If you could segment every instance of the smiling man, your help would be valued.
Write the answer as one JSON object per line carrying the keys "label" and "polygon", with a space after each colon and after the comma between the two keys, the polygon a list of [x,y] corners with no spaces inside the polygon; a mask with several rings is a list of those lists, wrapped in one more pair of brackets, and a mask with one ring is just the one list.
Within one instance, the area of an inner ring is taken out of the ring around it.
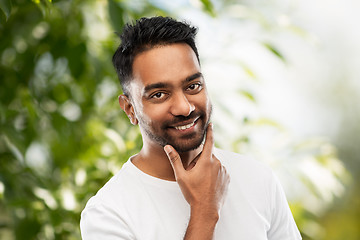
{"label": "smiling man", "polygon": [[180,239],[273,240],[296,240],[301,238],[287,203],[283,190],[269,168],[257,162],[240,155],[214,148],[212,128],[210,121],[212,107],[201,70],[198,52],[195,43],[196,29],[186,23],[163,17],[141,18],[134,24],[126,25],[121,36],[121,44],[114,55],[113,60],[124,94],[119,97],[120,106],[128,116],[132,124],[139,125],[143,141],[143,145],[141,151],[129,159],[122,168],[87,204],[81,215],[81,231],[83,239],[140,239]]}

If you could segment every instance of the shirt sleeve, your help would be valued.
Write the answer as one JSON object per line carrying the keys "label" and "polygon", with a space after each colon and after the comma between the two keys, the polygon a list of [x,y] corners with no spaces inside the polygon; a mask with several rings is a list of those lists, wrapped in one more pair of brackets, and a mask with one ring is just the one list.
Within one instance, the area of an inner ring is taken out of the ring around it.
{"label": "shirt sleeve", "polygon": [[82,240],[131,240],[135,239],[128,226],[124,220],[112,210],[101,204],[97,203],[86,207],[83,211],[81,215],[80,227],[81,231]]}
{"label": "shirt sleeve", "polygon": [[288,204],[285,194],[279,181],[276,176],[273,175],[273,179],[271,189],[271,203],[270,201],[271,207],[271,225],[270,229],[267,234],[269,240],[298,240],[302,239],[302,238],[298,229],[295,222]]}

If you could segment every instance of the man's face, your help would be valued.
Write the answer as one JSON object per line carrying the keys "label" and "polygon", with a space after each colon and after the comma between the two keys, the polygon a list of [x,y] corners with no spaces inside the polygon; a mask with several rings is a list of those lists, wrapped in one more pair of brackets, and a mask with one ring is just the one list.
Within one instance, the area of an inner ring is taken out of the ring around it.
{"label": "man's face", "polygon": [[204,138],[206,128],[209,122],[211,111],[211,104],[207,93],[205,84],[196,55],[188,45],[179,43],[168,45],[155,47],[136,56],[133,63],[133,74],[134,78],[130,84],[130,97],[134,112],[139,124],[143,137],[144,144],[149,144],[156,147],[168,144],[172,145],[177,151],[182,152],[190,151],[199,147]]}

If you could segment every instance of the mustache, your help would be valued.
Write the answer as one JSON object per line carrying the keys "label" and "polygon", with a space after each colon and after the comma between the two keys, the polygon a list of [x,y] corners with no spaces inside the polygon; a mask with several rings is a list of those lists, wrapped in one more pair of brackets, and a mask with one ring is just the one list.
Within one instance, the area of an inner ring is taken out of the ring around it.
{"label": "mustache", "polygon": [[171,120],[165,121],[163,124],[163,128],[165,129],[169,127],[169,126],[176,125],[183,122],[193,119],[202,117],[205,114],[201,111],[195,111],[197,112],[192,112],[190,115],[186,116],[178,115],[180,116],[173,116],[175,117]]}

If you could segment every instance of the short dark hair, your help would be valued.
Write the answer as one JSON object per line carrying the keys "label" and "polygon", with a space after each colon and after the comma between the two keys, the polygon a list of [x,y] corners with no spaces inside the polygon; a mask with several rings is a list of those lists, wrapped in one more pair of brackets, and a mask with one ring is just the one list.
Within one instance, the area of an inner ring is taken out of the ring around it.
{"label": "short dark hair", "polygon": [[181,22],[168,17],[156,16],[158,17],[144,18],[139,19],[133,24],[129,23],[124,26],[122,34],[120,35],[121,43],[113,56],[112,60],[120,81],[121,86],[125,95],[129,94],[127,86],[132,77],[132,66],[136,55],[159,45],[167,45],[175,43],[186,43],[191,47],[200,63],[197,48],[195,44],[195,37],[198,29],[185,22]]}

